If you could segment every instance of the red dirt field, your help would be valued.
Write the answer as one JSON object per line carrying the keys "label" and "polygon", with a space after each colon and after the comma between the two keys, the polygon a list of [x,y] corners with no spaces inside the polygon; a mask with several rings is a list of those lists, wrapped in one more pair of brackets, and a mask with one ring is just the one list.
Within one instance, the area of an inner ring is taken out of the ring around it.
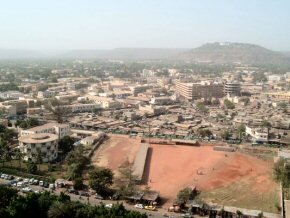
{"label": "red dirt field", "polygon": [[123,163],[124,163],[128,158],[130,162],[133,162],[137,152],[140,146],[140,139],[136,139],[128,137],[129,136],[115,135],[110,135],[108,140],[103,143],[95,154],[93,155],[92,160],[93,165],[105,167],[107,167],[113,170],[115,174],[118,174],[118,170],[119,166]]}
{"label": "red dirt field", "polygon": [[272,164],[248,155],[237,152],[228,152],[214,151],[212,146],[208,146],[194,147],[190,146],[162,145],[153,144],[150,148],[147,158],[146,168],[144,174],[145,180],[152,190],[158,190],[163,198],[172,204],[177,194],[182,188],[195,186],[202,191],[208,191],[227,186],[237,182],[242,182],[246,184],[251,184],[252,193],[265,193],[276,186],[275,182],[271,179]]}

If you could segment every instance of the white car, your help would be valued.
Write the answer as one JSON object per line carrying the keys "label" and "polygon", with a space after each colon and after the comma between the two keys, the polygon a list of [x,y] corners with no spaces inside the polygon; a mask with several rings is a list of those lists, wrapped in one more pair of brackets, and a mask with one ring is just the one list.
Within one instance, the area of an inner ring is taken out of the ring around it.
{"label": "white car", "polygon": [[138,204],[134,205],[135,208],[144,209],[144,208],[143,204]]}
{"label": "white car", "polygon": [[19,187],[23,187],[24,183],[23,185],[23,182],[17,182],[17,185],[15,186]]}
{"label": "white car", "polygon": [[22,192],[31,192],[33,190],[29,187],[24,187],[23,189],[22,187]]}
{"label": "white car", "polygon": [[105,207],[108,208],[112,208],[113,206],[113,204],[106,204]]}

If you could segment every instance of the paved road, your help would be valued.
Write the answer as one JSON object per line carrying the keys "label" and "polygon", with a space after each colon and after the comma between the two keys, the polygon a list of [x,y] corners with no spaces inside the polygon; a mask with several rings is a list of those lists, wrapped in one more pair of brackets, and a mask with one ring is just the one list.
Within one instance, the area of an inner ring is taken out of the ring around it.
{"label": "paved road", "polygon": [[[115,204],[118,202],[122,202],[126,209],[138,211],[142,213],[146,213],[149,217],[153,217],[158,218],[164,217],[163,214],[165,213],[171,217],[181,217],[181,214],[172,213],[168,213],[168,212],[161,208],[156,211],[149,211],[142,209],[135,208],[134,205],[127,204],[127,203],[122,201],[102,200],[95,199],[94,196],[86,197],[81,196],[67,193],[66,194],[70,196],[71,200],[75,201],[79,201],[85,203],[89,203],[93,205],[100,205],[101,203],[106,204]],[[48,188],[44,188],[39,186],[33,185],[29,185],[30,188],[35,191],[37,190],[42,191],[49,191],[53,193],[58,195],[62,192],[65,192],[65,189],[58,188],[54,191],[52,191]],[[6,184],[10,182],[11,181],[7,180],[0,179],[0,184]]]}

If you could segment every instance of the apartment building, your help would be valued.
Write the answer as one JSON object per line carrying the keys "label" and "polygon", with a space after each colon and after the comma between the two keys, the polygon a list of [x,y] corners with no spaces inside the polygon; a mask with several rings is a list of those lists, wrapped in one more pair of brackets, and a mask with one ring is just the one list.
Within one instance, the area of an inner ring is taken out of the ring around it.
{"label": "apartment building", "polygon": [[48,123],[41,126],[34,127],[29,129],[23,130],[20,131],[20,135],[23,136],[29,135],[32,134],[43,133],[56,134],[58,137],[58,139],[64,138],[63,137],[71,134],[70,126],[67,124],[52,123]]}

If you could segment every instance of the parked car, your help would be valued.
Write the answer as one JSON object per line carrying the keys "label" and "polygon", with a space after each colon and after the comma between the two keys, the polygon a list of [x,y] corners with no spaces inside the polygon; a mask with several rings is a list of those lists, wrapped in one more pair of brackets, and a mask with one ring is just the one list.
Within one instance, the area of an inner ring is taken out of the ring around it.
{"label": "parked car", "polygon": [[49,186],[50,189],[55,190],[55,184],[54,183],[50,183]]}
{"label": "parked car", "polygon": [[8,185],[11,186],[16,186],[17,185],[17,181],[13,180],[9,182]]}
{"label": "parked car", "polygon": [[44,181],[39,181],[39,186],[43,186],[44,185]]}
{"label": "parked car", "polygon": [[105,207],[108,208],[112,208],[113,206],[113,204],[106,204]]}
{"label": "parked car", "polygon": [[90,197],[89,193],[87,192],[80,192],[80,195],[86,197]]}
{"label": "parked car", "polygon": [[112,196],[112,200],[118,200],[120,195],[117,193],[116,193]]}
{"label": "parked car", "polygon": [[32,179],[29,179],[29,184],[32,184],[34,180],[34,178],[30,178]]}
{"label": "parked car", "polygon": [[23,193],[24,192],[27,193],[32,191],[33,190],[29,187],[25,187],[21,189]]}
{"label": "parked car", "polygon": [[23,187],[24,186],[23,182],[17,182],[17,185],[15,186],[19,187]]}
{"label": "parked car", "polygon": [[144,209],[144,208],[143,204],[138,204],[134,205],[135,208]]}
{"label": "parked car", "polygon": [[151,206],[147,206],[143,207],[147,210],[154,211],[156,210],[156,207],[154,206],[149,205]]}
{"label": "parked car", "polygon": [[100,195],[97,193],[96,192],[95,197],[96,199],[103,200],[104,198]]}
{"label": "parked car", "polygon": [[32,183],[34,185],[38,185],[39,181],[36,179],[34,179]]}
{"label": "parked car", "polygon": [[46,182],[44,182],[43,185],[44,188],[49,188],[49,184]]}

